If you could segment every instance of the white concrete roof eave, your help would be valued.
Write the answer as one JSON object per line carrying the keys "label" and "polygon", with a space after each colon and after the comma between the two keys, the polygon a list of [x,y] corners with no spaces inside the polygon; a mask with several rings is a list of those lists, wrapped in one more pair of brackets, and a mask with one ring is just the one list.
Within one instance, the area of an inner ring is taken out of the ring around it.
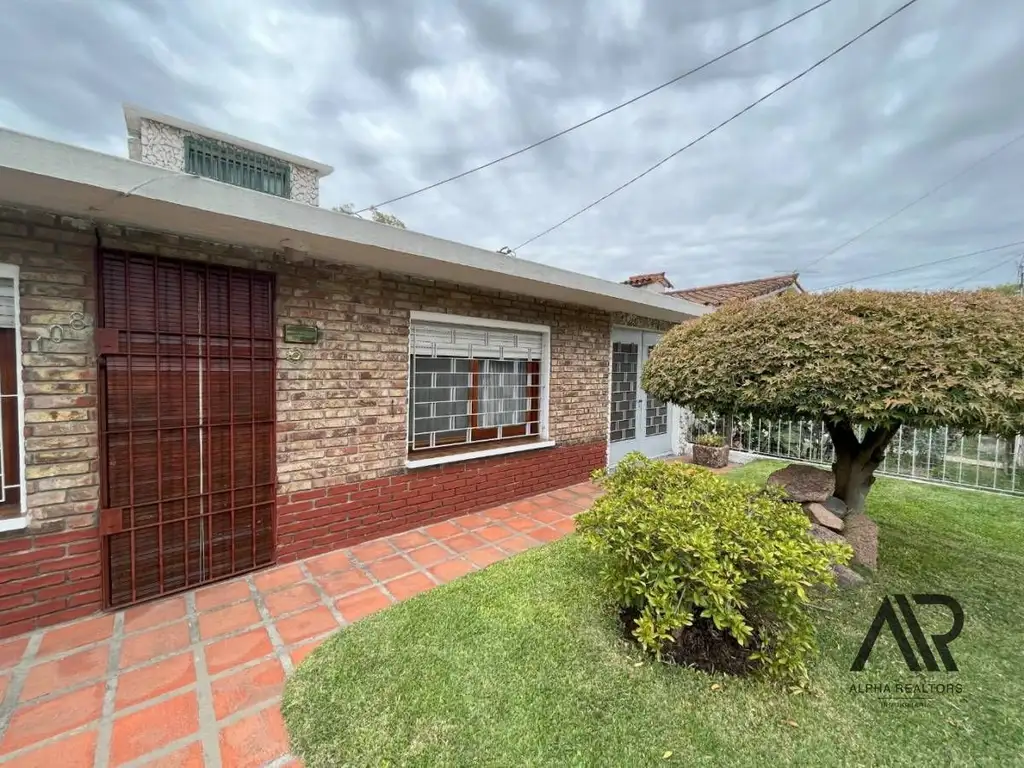
{"label": "white concrete roof eave", "polygon": [[678,323],[714,310],[709,307],[675,298],[446,240],[377,223],[234,186],[0,128],[0,203],[39,208],[83,218],[110,221],[145,229],[175,233],[218,242],[278,250],[290,248],[323,260],[545,299]]}
{"label": "white concrete roof eave", "polygon": [[289,163],[316,171],[321,179],[333,173],[333,167],[293,154],[189,122],[172,116],[160,114],[136,105],[125,103],[123,109],[126,124],[129,134],[138,136],[140,132],[140,120],[145,119],[164,124],[188,132],[211,138],[281,160]]}

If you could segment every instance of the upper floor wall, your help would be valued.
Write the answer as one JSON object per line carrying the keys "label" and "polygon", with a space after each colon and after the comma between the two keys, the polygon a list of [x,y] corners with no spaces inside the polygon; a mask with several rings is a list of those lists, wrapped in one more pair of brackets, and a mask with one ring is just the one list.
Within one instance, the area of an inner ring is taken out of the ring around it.
{"label": "upper floor wall", "polygon": [[[128,133],[129,157],[133,160],[176,171],[195,172],[223,181],[281,196],[313,206],[319,206],[319,180],[333,171],[331,167],[314,161],[185,122],[173,117],[157,114],[127,104],[124,110]],[[189,138],[198,140],[207,159],[208,171],[189,159]],[[233,160],[227,164],[215,162],[220,154]],[[221,172],[228,167],[227,175]],[[234,156],[242,158],[239,163]]]}

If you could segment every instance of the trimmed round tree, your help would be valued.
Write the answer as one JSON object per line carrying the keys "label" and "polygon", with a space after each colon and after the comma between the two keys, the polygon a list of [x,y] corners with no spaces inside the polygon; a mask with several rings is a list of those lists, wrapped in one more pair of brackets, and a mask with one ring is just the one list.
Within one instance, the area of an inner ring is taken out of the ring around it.
{"label": "trimmed round tree", "polygon": [[973,433],[1012,435],[1024,430],[1024,300],[993,291],[921,293],[850,290],[823,294],[787,294],[760,301],[735,302],[671,331],[656,346],[643,372],[642,385],[650,394],[697,412],[735,413],[770,419],[822,420],[830,434],[835,451],[836,494],[853,512],[860,511],[889,443],[901,425],[921,427],[954,427]]}

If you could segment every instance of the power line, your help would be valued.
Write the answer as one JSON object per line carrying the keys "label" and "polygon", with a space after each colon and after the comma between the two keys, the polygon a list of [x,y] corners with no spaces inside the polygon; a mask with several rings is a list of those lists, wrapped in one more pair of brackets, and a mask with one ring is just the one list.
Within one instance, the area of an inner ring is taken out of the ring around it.
{"label": "power line", "polygon": [[993,266],[979,272],[973,272],[963,279],[954,283],[949,287],[950,289],[955,288],[971,280],[991,272],[1009,263],[1017,260],[1018,256],[1019,255],[1015,254],[1013,256],[999,262]]}
{"label": "power line", "polygon": [[1021,240],[993,247],[952,256],[930,261],[908,267],[888,271],[860,277],[834,284],[821,289],[823,291],[868,280],[917,270],[926,267],[1002,250],[1008,248],[1024,245],[1024,240]]}
{"label": "power line", "polygon": [[680,154],[727,125],[769,98],[811,72],[898,14],[914,4],[918,0],[909,0],[901,6],[809,67],[772,90],[686,145],[675,151],[621,185],[557,223],[528,239],[513,249],[516,251],[557,229],[598,205],[607,199],[630,186]]}
{"label": "power line", "polygon": [[413,191],[361,209],[355,213],[362,213],[374,207],[380,207],[409,198],[493,166],[550,142],[635,103],[696,73],[739,51],[832,2],[832,0],[824,0],[816,5],[698,66],[617,105],[547,137],[490,161]]}
{"label": "power line", "polygon": [[959,172],[901,208],[860,232],[838,246],[820,256],[808,264],[800,271],[805,272],[823,260],[845,248],[859,239],[894,219],[909,209],[933,195],[1020,140],[1024,137],[1024,130],[1017,136],[971,164]]}

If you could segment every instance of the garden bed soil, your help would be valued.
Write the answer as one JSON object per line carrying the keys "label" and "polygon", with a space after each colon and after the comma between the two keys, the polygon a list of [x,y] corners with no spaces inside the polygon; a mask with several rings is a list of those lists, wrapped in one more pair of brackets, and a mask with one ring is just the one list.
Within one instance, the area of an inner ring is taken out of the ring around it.
{"label": "garden bed soil", "polygon": [[[666,645],[662,652],[662,660],[677,665],[697,669],[710,674],[721,673],[737,676],[741,676],[754,672],[758,663],[748,657],[756,644],[752,643],[750,647],[741,646],[734,638],[725,631],[717,630],[710,619],[696,617],[692,625],[674,632],[674,641]],[[632,632],[639,614],[635,609],[625,608],[620,610],[620,619],[624,635],[630,642],[638,643]]]}

